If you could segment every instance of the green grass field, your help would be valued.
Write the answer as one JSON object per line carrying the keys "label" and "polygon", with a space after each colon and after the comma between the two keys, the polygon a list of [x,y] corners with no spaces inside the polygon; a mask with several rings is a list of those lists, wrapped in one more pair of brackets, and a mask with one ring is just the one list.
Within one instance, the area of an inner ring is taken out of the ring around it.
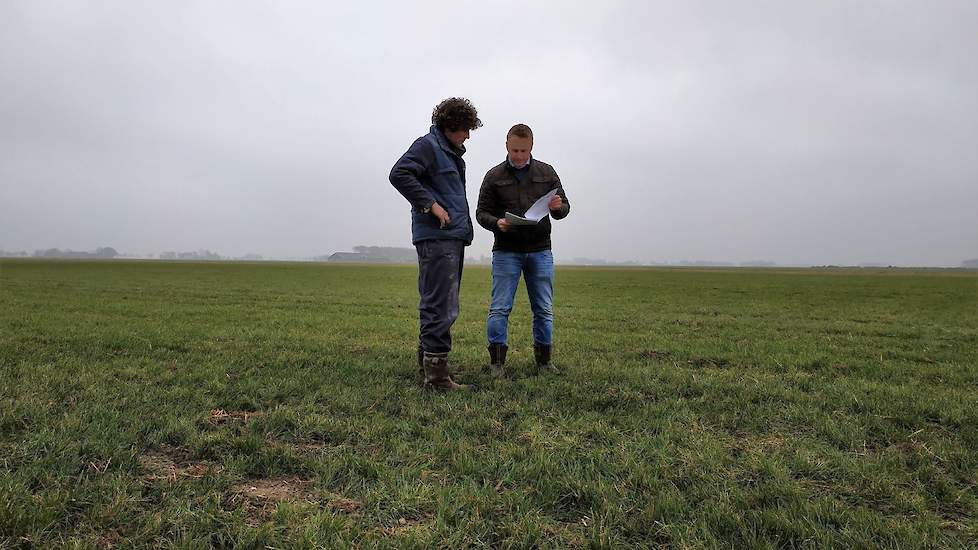
{"label": "green grass field", "polygon": [[463,380],[481,384],[479,393],[443,395],[422,391],[416,381],[416,267],[269,263],[92,262],[0,260],[0,548],[68,546],[241,547],[811,547],[975,547],[978,543],[978,283],[975,271],[596,269],[558,267],[555,297],[555,362],[567,372],[556,378],[533,377],[529,310],[523,287],[511,323],[510,380],[492,382],[481,370],[486,360],[484,329],[490,275],[486,267],[466,267],[453,358]]}

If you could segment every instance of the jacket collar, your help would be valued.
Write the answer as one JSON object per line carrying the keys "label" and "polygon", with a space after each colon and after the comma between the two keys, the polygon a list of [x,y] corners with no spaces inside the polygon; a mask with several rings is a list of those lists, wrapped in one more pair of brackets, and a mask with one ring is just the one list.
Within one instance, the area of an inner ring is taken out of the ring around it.
{"label": "jacket collar", "polygon": [[460,157],[466,152],[465,145],[457,146],[450,143],[445,136],[443,132],[438,129],[435,125],[430,125],[430,132],[435,138],[442,149],[447,152]]}
{"label": "jacket collar", "polygon": [[[516,174],[519,169],[515,168],[510,162],[507,155],[504,161],[505,166],[507,171],[512,174]],[[534,159],[531,154],[529,161],[526,166],[521,169],[523,170],[532,170],[534,163]]]}

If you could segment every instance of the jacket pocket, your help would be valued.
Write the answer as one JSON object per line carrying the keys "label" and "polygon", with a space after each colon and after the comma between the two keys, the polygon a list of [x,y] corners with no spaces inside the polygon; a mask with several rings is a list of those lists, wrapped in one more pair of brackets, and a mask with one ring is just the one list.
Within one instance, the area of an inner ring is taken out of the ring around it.
{"label": "jacket pocket", "polygon": [[560,183],[556,177],[550,176],[536,176],[531,179],[530,185],[532,190],[539,196],[553,189],[558,188]]}
{"label": "jacket pocket", "polygon": [[447,204],[443,205],[450,218],[449,222],[445,227],[446,230],[465,226],[469,214],[466,207],[466,196],[463,194],[452,194],[444,197]]}
{"label": "jacket pocket", "polygon": [[544,177],[534,177],[529,183],[527,192],[531,200],[535,201],[549,192],[555,189],[559,188],[559,182],[556,178],[542,176]]}
{"label": "jacket pocket", "polygon": [[516,182],[509,179],[501,180],[492,181],[491,184],[496,191],[500,193],[505,192],[513,192],[516,186]]}

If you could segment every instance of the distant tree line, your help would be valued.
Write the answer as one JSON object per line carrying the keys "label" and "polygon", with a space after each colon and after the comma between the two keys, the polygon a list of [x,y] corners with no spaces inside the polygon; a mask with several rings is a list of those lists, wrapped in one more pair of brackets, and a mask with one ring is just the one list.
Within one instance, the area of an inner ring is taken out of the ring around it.
{"label": "distant tree line", "polygon": [[[313,261],[383,263],[413,263],[417,261],[415,248],[371,246],[360,245],[353,247],[353,252],[340,252],[312,257]],[[675,262],[610,261],[602,259],[576,257],[570,260],[559,260],[558,263],[570,265],[615,266],[654,266],[729,267],[733,266],[754,267],[777,267],[777,263],[764,260],[756,260],[737,263],[720,261],[692,261],[686,260]],[[108,259],[134,256],[120,253],[112,247],[99,247],[94,251],[77,251],[69,249],[49,248],[32,252],[0,250],[0,257],[17,258],[17,257],[91,259]],[[185,252],[169,251],[157,255],[162,260],[240,260],[253,261],[264,260],[263,256],[256,254],[249,254],[239,257],[225,257],[206,249],[200,249],[196,251]],[[960,269],[978,269],[978,258],[961,261]],[[875,268],[896,267],[883,263],[862,263],[852,267]],[[469,257],[466,263],[489,263],[492,258],[484,257],[477,259]],[[846,266],[826,265],[812,267],[832,268]]]}
{"label": "distant tree line", "polygon": [[120,255],[113,247],[99,247],[94,252],[82,251],[76,251],[68,249],[64,250],[53,248],[42,250],[37,250],[33,253],[33,257],[42,258],[65,258],[88,259],[111,259]]}

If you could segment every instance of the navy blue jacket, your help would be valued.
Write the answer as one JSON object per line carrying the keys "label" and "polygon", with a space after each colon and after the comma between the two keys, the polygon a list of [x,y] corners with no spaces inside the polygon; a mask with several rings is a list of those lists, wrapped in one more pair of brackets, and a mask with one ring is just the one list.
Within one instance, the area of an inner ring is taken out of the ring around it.
{"label": "navy blue jacket", "polygon": [[[454,239],[464,241],[468,246],[473,238],[473,229],[465,187],[465,164],[461,156],[465,148],[456,149],[449,143],[442,132],[432,125],[428,134],[417,139],[395,164],[389,177],[391,183],[412,205],[412,243],[435,239]],[[448,212],[451,221],[444,229],[440,228],[438,219],[430,212],[426,214],[423,210],[430,207],[436,201]]]}

